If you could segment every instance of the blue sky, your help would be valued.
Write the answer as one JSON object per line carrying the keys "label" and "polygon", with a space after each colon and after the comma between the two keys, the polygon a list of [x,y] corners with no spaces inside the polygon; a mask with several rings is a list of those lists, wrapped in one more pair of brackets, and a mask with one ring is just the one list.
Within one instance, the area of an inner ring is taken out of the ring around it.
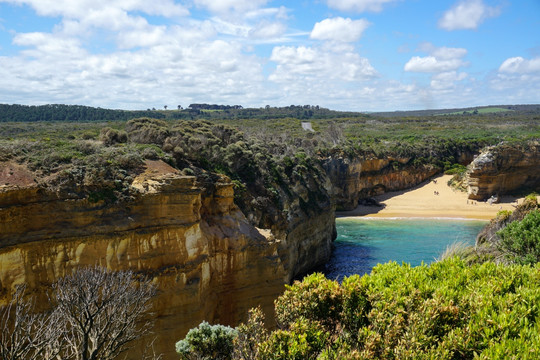
{"label": "blue sky", "polygon": [[280,106],[312,104],[339,110],[374,111],[459,107],[495,104],[540,104],[540,0],[309,0],[287,1],[249,0],[0,0],[0,102],[35,105],[51,103],[78,104],[111,108],[138,109],[184,106],[195,103],[241,104],[246,107]]}

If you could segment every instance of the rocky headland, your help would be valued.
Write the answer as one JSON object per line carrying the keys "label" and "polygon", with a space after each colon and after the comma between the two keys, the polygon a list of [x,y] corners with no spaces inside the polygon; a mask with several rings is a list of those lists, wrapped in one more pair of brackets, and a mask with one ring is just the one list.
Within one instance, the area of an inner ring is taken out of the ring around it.
{"label": "rocky headland", "polygon": [[540,142],[536,141],[530,141],[524,144],[511,144],[503,143],[498,145],[485,148],[472,162],[468,167],[466,177],[467,191],[469,195],[469,199],[480,200],[484,200],[492,196],[504,195],[519,189],[526,189],[533,190],[540,187]]}

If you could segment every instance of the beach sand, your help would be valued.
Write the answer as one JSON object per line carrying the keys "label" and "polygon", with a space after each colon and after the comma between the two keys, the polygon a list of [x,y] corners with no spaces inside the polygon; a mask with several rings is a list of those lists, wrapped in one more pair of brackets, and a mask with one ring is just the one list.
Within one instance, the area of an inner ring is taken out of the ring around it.
{"label": "beach sand", "polygon": [[[389,218],[398,217],[443,218],[459,218],[488,220],[494,218],[499,210],[513,210],[523,199],[507,196],[502,197],[499,203],[491,205],[487,202],[467,200],[467,193],[452,189],[446,182],[451,179],[452,175],[440,175],[411,189],[403,191],[391,192],[374,197],[384,207],[370,206],[360,206],[352,211],[337,212],[337,216],[357,216]],[[434,195],[436,190],[439,195]]]}

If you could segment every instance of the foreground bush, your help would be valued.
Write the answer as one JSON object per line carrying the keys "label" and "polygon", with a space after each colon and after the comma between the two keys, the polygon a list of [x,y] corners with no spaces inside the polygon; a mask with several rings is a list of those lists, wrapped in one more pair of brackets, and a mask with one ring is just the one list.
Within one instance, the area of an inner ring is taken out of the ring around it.
{"label": "foreground bush", "polygon": [[[469,267],[456,258],[428,266],[413,267],[392,263],[377,266],[371,275],[362,277],[352,276],[339,285],[316,274],[288,288],[284,295],[277,300],[278,318],[294,337],[297,320],[302,318],[313,324],[323,324],[328,334],[324,352],[310,358],[342,358],[344,343],[352,357],[355,352],[360,358],[409,359],[471,359],[476,357],[485,358],[539,358],[540,348],[530,346],[539,342],[540,334],[540,267],[503,266],[490,263]],[[325,312],[332,316],[331,321],[323,316]]]}
{"label": "foreground bush", "polygon": [[456,257],[427,266],[413,267],[391,263],[376,266],[371,275],[348,277],[340,284],[319,274],[313,274],[287,288],[285,292],[276,302],[276,312],[279,328],[248,346],[257,357],[238,356],[238,359],[471,359],[540,359],[540,266],[499,265],[489,262],[479,265],[468,266]]}
{"label": "foreground bush", "polygon": [[231,359],[233,348],[233,341],[236,336],[236,331],[228,326],[218,325],[211,325],[206,322],[202,322],[198,327],[190,330],[185,339],[176,343],[176,350],[182,359],[189,360],[226,360]]}
{"label": "foreground bush", "polygon": [[516,221],[511,223],[502,230],[497,233],[501,239],[500,247],[511,261],[521,264],[534,264],[540,261],[540,210],[534,210],[529,213],[520,221]]}

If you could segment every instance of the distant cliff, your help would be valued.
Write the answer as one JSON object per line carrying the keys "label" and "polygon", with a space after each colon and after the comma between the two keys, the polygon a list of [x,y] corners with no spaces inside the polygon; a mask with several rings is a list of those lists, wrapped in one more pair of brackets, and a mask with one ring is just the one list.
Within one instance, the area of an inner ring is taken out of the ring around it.
{"label": "distant cliff", "polygon": [[503,143],[499,145],[488,147],[481,152],[468,167],[466,178],[467,190],[469,195],[469,199],[478,200],[484,200],[493,195],[501,195],[510,193],[519,189],[527,189],[532,190],[540,188],[540,141],[536,140],[523,144],[516,145]]}
{"label": "distant cliff", "polygon": [[409,158],[403,158],[395,159],[391,158],[379,159],[351,158],[344,156],[334,156],[325,160],[324,167],[333,185],[332,194],[338,210],[352,210],[357,207],[360,199],[377,195],[387,192],[410,188],[428,179],[440,171],[437,167],[430,165],[412,165]]}

